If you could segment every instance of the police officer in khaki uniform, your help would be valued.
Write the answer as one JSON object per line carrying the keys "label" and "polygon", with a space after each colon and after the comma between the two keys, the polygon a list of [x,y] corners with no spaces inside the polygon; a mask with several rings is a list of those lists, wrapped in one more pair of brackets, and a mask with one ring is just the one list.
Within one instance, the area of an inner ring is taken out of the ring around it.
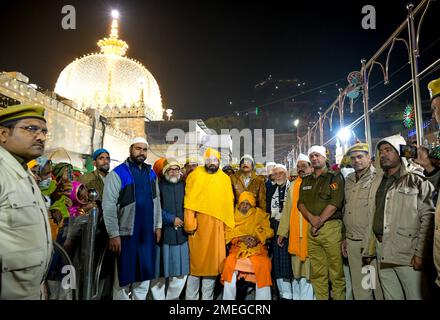
{"label": "police officer in khaki uniform", "polygon": [[52,252],[51,236],[46,207],[40,190],[26,164],[30,160],[37,158],[43,154],[47,131],[43,107],[35,105],[19,105],[8,107],[0,111],[0,226],[0,299],[42,299],[41,285],[44,280]]}
{"label": "police officer in khaki uniform", "polygon": [[[437,201],[437,206],[435,216],[434,244],[434,261],[437,271],[437,276],[436,283],[440,288],[440,201]],[[436,121],[440,128],[440,78],[429,82],[428,87],[431,98],[431,107],[433,111],[433,116],[436,120]]]}
{"label": "police officer in khaki uniform", "polygon": [[[347,176],[345,180],[345,207],[343,220],[345,229],[345,239],[343,242],[343,255],[348,258],[353,295],[355,300],[363,300],[384,299],[379,285],[377,285],[373,294],[373,290],[362,286],[362,279],[366,276],[362,272],[362,241],[365,237],[365,233],[368,227],[368,219],[369,213],[368,200],[371,184],[377,172],[371,162],[368,144],[358,143],[349,148],[347,155],[350,159],[351,165],[355,171]],[[371,263],[377,268],[376,259]],[[375,284],[379,284],[378,280]]]}
{"label": "police officer in khaki uniform", "polygon": [[341,250],[342,238],[342,209],[344,197],[344,182],[343,177],[339,174],[327,169],[326,164],[326,151],[324,146],[312,146],[307,154],[314,169],[314,173],[304,178],[300,187],[300,192],[298,204],[298,208],[311,225],[309,236],[309,246],[308,250],[311,266],[311,281],[317,299],[322,300],[329,299],[329,277],[332,285],[332,298],[335,300],[345,300],[345,283]]}

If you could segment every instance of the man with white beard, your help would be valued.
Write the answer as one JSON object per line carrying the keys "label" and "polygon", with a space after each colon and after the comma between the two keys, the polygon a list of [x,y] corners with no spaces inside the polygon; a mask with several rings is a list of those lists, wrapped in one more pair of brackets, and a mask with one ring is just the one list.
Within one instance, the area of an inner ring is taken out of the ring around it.
{"label": "man with white beard", "polygon": [[[163,241],[162,246],[162,258],[160,262],[163,264],[163,276],[152,281],[152,295],[155,300],[178,300],[181,293],[185,285],[189,269],[189,257],[187,235],[183,230],[184,210],[183,204],[184,198],[185,184],[183,180],[183,175],[181,171],[181,165],[174,159],[170,158],[165,160],[162,172],[163,177],[159,184],[162,203],[162,208],[163,232],[162,237]],[[167,291],[165,292],[166,281],[168,282]]]}
{"label": "man with white beard", "polygon": [[[287,196],[287,191],[290,185],[290,182],[287,178],[287,170],[285,166],[277,163],[272,172],[274,179],[274,185],[268,189],[266,197],[268,205],[267,206],[267,211],[270,215],[270,225],[276,235],[277,233],[284,206]],[[293,289],[292,285],[293,281],[293,277],[290,254],[289,254],[287,246],[282,247],[278,246],[277,241],[274,239],[271,244],[271,252],[273,275],[276,280],[276,285],[278,289],[280,299],[287,299],[291,300],[293,297]]]}

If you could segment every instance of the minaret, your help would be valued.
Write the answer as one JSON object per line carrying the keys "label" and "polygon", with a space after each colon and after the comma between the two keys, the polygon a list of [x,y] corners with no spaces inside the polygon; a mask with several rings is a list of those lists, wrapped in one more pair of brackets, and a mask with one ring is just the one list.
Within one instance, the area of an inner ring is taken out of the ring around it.
{"label": "minaret", "polygon": [[[101,53],[108,55],[110,57],[109,62],[110,65],[107,77],[106,104],[113,110],[114,101],[112,97],[112,81],[115,70],[113,57],[125,56],[129,44],[119,38],[119,27],[118,23],[119,19],[119,12],[116,10],[112,10],[111,14],[112,20],[109,38],[104,38],[98,41],[97,45],[101,48]],[[115,127],[124,132],[132,136],[145,136],[145,121],[143,117],[144,113],[143,94],[144,81],[140,82],[141,98],[139,105],[131,105],[119,107],[117,113],[113,112],[110,116]],[[108,116],[105,112],[104,116]]]}

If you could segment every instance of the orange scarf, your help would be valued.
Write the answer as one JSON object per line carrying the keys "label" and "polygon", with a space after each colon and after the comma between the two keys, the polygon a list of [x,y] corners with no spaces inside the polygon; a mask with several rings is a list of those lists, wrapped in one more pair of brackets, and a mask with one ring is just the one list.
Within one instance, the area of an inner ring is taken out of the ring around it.
{"label": "orange scarf", "polygon": [[308,222],[302,215],[299,210],[297,206],[302,179],[298,177],[295,182],[292,188],[292,208],[290,214],[290,228],[289,241],[288,252],[300,258],[300,261],[305,261],[308,256],[308,242],[307,238],[308,234]]}

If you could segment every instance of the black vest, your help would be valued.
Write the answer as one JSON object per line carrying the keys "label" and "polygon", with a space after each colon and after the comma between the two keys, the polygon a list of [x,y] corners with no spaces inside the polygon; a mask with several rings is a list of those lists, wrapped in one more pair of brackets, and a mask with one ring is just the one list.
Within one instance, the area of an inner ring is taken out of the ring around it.
{"label": "black vest", "polygon": [[[169,182],[164,179],[162,179],[159,184],[160,191],[161,195],[161,199],[162,209],[178,217],[183,221],[184,219],[184,198],[185,184],[181,181],[175,184]],[[177,231],[174,226],[162,225],[163,233],[163,244],[176,245],[181,244],[187,241],[187,234],[183,230],[183,228],[177,228]]]}

